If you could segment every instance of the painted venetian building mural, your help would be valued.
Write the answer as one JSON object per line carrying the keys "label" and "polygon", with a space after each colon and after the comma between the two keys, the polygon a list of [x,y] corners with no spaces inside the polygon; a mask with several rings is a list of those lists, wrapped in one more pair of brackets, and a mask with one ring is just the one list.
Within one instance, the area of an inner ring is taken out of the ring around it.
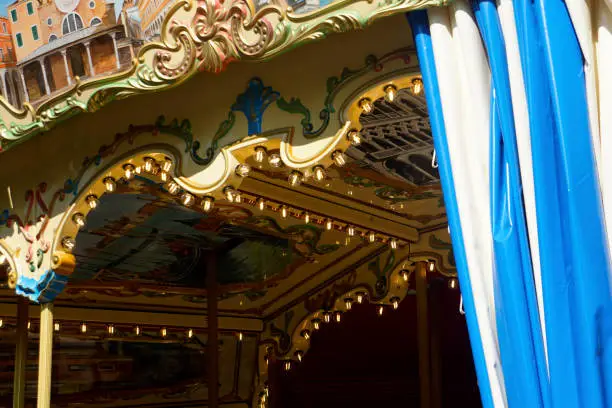
{"label": "painted venetian building mural", "polygon": [[[460,294],[419,68],[405,18],[398,13],[439,2],[298,2],[290,3],[120,1],[17,2],[7,7],[14,44],[22,33],[14,73],[23,92],[19,101],[0,101],[0,166],[20,172],[0,171],[0,242],[2,254],[0,301],[0,353],[5,356],[0,373],[0,406],[9,406],[20,392],[12,383],[22,373],[24,406],[33,406],[42,388],[50,397],[48,406],[135,407],[338,407],[333,398],[305,392],[315,370],[323,370],[332,353],[338,365],[350,366],[351,359],[324,350],[323,343],[337,345],[362,331],[379,334],[379,348],[348,347],[364,370],[352,370],[364,385],[365,372],[389,371],[372,383],[410,389],[409,406],[451,407],[453,400],[479,404],[460,307]],[[339,387],[351,378],[347,371],[329,369],[326,383]],[[405,349],[393,364],[392,353],[380,353],[400,333]],[[28,347],[20,349],[25,358],[11,358],[25,328]],[[381,392],[381,404],[394,400],[393,393]],[[334,33],[343,33],[297,49],[292,49]],[[382,354],[389,365],[369,364]],[[411,330],[396,331],[404,320]],[[456,374],[467,384],[459,390]]]}

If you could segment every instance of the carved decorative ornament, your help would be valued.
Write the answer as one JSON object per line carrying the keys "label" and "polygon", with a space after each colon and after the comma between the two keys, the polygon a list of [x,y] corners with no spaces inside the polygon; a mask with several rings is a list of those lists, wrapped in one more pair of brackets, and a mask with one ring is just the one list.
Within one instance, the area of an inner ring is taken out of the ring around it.
{"label": "carved decorative ornament", "polygon": [[[4,150],[80,112],[93,112],[112,101],[133,95],[162,90],[180,84],[199,71],[220,72],[231,62],[242,60],[260,61],[269,59],[303,44],[324,38],[331,34],[362,29],[383,17],[420,8],[449,4],[450,0],[389,0],[377,2],[365,0],[339,0],[321,9],[305,14],[294,13],[290,8],[284,9],[277,6],[267,6],[256,12],[248,0],[178,0],[170,10],[162,25],[160,42],[149,43],[142,47],[130,70],[110,76],[83,81],[76,78],[74,85],[35,108],[30,103],[25,103],[23,109],[17,109],[0,97],[0,148]],[[307,132],[317,132],[311,129]]]}

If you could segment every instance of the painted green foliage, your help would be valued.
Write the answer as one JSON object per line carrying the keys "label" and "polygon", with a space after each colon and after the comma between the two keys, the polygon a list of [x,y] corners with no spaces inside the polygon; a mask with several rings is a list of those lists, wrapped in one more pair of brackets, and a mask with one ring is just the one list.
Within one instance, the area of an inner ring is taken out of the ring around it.
{"label": "painted green foliage", "polygon": [[389,250],[385,254],[389,254],[388,255],[383,266],[381,259],[384,255],[382,254],[376,257],[377,258],[368,264],[368,270],[376,276],[376,280],[375,289],[377,297],[382,297],[387,293],[388,289],[388,279],[389,275],[393,269],[395,262],[395,250]]}

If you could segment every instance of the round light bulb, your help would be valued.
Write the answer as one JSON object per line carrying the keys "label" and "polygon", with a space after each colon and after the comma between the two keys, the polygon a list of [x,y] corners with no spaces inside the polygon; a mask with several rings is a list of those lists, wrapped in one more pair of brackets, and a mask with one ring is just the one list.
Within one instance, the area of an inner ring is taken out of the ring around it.
{"label": "round light bulb", "polygon": [[262,198],[261,198],[257,200],[257,205],[259,210],[262,211],[265,209],[266,204],[264,199]]}
{"label": "round light bulb", "polygon": [[310,331],[306,329],[304,330],[302,330],[301,335],[304,339],[308,340],[310,337]]}
{"label": "round light bulb", "polygon": [[430,261],[428,264],[429,270],[430,272],[434,272],[435,268],[435,263],[434,261]]}
{"label": "round light bulb", "polygon": [[265,147],[261,146],[259,146],[255,148],[255,161],[259,163],[261,163],[264,161],[267,152]]}
{"label": "round light bulb", "polygon": [[291,369],[291,361],[286,361],[284,365],[285,370],[288,371]]}
{"label": "round light bulb", "polygon": [[182,204],[188,207],[192,205],[195,201],[195,197],[192,194],[188,193],[184,193],[181,197]]}
{"label": "round light bulb", "polygon": [[203,198],[201,206],[202,206],[202,210],[205,212],[207,212],[211,211],[214,205],[214,198],[209,196]]}
{"label": "round light bulb", "polygon": [[310,216],[308,212],[305,212],[304,215],[304,220],[306,224],[309,224],[310,222]]}
{"label": "round light bulb", "polygon": [[340,323],[341,321],[341,317],[342,313],[340,311],[336,311],[334,314],[336,322]]}
{"label": "round light bulb", "polygon": [[295,353],[295,355],[298,361],[301,362],[303,358],[304,353],[302,352],[304,351],[298,350]]}
{"label": "round light bulb", "polygon": [[319,330],[320,328],[320,323],[321,323],[320,319],[313,319],[312,322],[314,331],[315,330]]}
{"label": "round light bulb", "polygon": [[412,80],[412,90],[413,94],[418,95],[420,95],[423,91],[423,82],[420,78],[416,78]]}
{"label": "round light bulb", "polygon": [[331,320],[331,313],[327,312],[324,312],[324,319],[325,323],[329,323]]}
{"label": "round light bulb", "polygon": [[314,178],[317,182],[321,182],[325,180],[326,176],[326,174],[325,169],[321,166],[316,166],[313,170],[313,174]]}
{"label": "round light bulb", "polygon": [[223,192],[227,201],[232,202],[234,201],[236,192],[233,187],[229,186],[228,186],[224,188]]}
{"label": "round light bulb", "polygon": [[67,236],[62,239],[62,246],[67,250],[71,250],[75,248],[76,242],[74,238],[70,237]]}
{"label": "round light bulb", "polygon": [[166,337],[167,335],[167,330],[166,328],[162,328],[160,332],[160,333],[162,337]]}
{"label": "round light bulb", "polygon": [[236,166],[235,173],[240,177],[247,177],[250,173],[251,169],[249,165],[244,163]]}
{"label": "round light bulb", "polygon": [[390,248],[394,250],[397,249],[398,245],[397,239],[393,238],[389,241]]}
{"label": "round light bulb", "polygon": [[78,228],[81,228],[85,226],[85,218],[83,214],[81,213],[75,213],[72,218],[73,222],[77,225]]}
{"label": "round light bulb", "polygon": [[189,328],[191,329],[188,329],[187,333],[187,337],[190,338],[194,337],[193,336],[193,329]]}
{"label": "round light bulb", "polygon": [[397,310],[399,306],[399,298],[395,297],[391,299],[391,303],[392,303],[394,309]]}
{"label": "round light bulb", "polygon": [[326,229],[329,231],[333,229],[333,221],[331,219],[327,219],[326,222]]}
{"label": "round light bulb", "polygon": [[349,131],[347,136],[348,140],[353,146],[357,146],[361,144],[362,140],[360,135],[358,131],[354,129]]}
{"label": "round light bulb", "polygon": [[349,298],[345,298],[347,299],[344,299],[345,306],[347,310],[351,310],[352,306],[353,299]]}
{"label": "round light bulb", "polygon": [[129,181],[130,180],[134,178],[135,170],[136,170],[134,165],[130,164],[125,164],[123,167],[125,179]]}
{"label": "round light bulb", "polygon": [[347,228],[347,233],[349,237],[353,237],[355,234],[355,230],[354,226],[350,225]]}
{"label": "round light bulb", "polygon": [[162,172],[160,176],[162,181],[162,182],[166,182],[167,181],[169,177],[167,172]]}
{"label": "round light bulb", "polygon": [[241,332],[239,332],[238,336],[238,340],[241,341],[243,340],[243,333]]}
{"label": "round light bulb", "polygon": [[162,166],[162,170],[165,172],[169,172],[172,167],[172,161],[166,158],[166,161],[165,159]]}
{"label": "round light bulb", "polygon": [[238,191],[237,191],[234,197],[234,202],[237,203],[241,203],[242,201],[242,197],[240,192]]}
{"label": "round light bulb", "polygon": [[94,209],[98,206],[99,202],[97,196],[92,194],[86,197],[86,202],[89,207],[93,210]]}
{"label": "round light bulb", "polygon": [[288,214],[288,209],[285,205],[281,206],[281,214],[282,218],[287,218]]}
{"label": "round light bulb", "polygon": [[135,326],[134,331],[137,336],[139,336],[141,334],[141,330],[139,326]]}
{"label": "round light bulb", "polygon": [[362,304],[365,297],[364,293],[363,292],[359,292],[358,294],[357,292],[357,302],[360,304]]}
{"label": "round light bulb", "polygon": [[82,333],[86,333],[87,331],[87,327],[86,323],[83,322],[80,327],[81,334]]}
{"label": "round light bulb", "polygon": [[402,272],[402,277],[404,281],[408,281],[409,277],[409,272],[405,270],[403,271]]}
{"label": "round light bulb", "polygon": [[154,165],[156,164],[154,159],[149,157],[148,157],[144,159],[145,164],[144,165],[144,170],[149,173],[153,171]]}
{"label": "round light bulb", "polygon": [[54,325],[54,331],[59,332],[60,330],[60,324],[59,322],[55,322]]}
{"label": "round light bulb", "polygon": [[448,282],[448,287],[451,289],[456,289],[458,286],[458,282],[456,278],[451,278]]}
{"label": "round light bulb", "polygon": [[281,156],[279,154],[275,153],[274,153],[269,156],[268,161],[270,165],[271,166],[276,168],[281,166],[282,162]]}
{"label": "round light bulb", "polygon": [[385,98],[387,102],[392,103],[395,101],[397,94],[397,88],[393,85],[389,85],[384,88],[385,96]]}
{"label": "round light bulb", "polygon": [[115,329],[113,325],[111,324],[109,324],[107,330],[108,330],[108,334],[112,335],[113,334],[114,334]]}
{"label": "round light bulb", "polygon": [[372,112],[373,111],[373,107],[372,102],[369,98],[364,98],[359,101],[359,107],[362,109],[363,113],[368,114]]}
{"label": "round light bulb", "polygon": [[180,191],[180,186],[176,183],[172,181],[167,184],[167,189],[170,194],[175,195]]}
{"label": "round light bulb", "polygon": [[381,305],[380,307],[379,305],[378,312],[379,316],[382,316],[384,311],[384,307]]}
{"label": "round light bulb", "polygon": [[289,182],[292,187],[298,186],[302,181],[303,180],[303,176],[301,172],[297,171],[292,171],[289,176],[288,178]]}
{"label": "round light bulb", "polygon": [[376,236],[375,232],[372,231],[368,233],[368,240],[370,243],[374,243],[376,240]]}
{"label": "round light bulb", "polygon": [[332,159],[338,167],[343,167],[346,163],[346,157],[344,153],[342,151],[338,150],[339,151],[335,151],[332,155]]}

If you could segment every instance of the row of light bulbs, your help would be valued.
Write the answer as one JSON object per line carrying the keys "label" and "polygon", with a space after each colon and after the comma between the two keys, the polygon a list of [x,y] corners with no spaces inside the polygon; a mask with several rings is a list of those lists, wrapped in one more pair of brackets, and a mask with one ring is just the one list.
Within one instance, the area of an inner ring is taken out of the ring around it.
{"label": "row of light bulbs", "polygon": [[[371,243],[379,241],[388,243],[391,249],[397,249],[401,243],[396,238],[361,229],[350,224],[337,221],[323,215],[314,214],[281,204],[267,201],[263,197],[255,198],[244,198],[242,192],[229,185],[222,190],[226,200],[233,203],[246,203],[256,206],[261,212],[268,208],[280,212],[282,219],[291,216],[303,219],[306,224],[312,222],[323,225],[327,231],[345,229],[348,239],[359,235]],[[172,162],[166,158],[160,163],[153,158],[147,156],[144,160],[144,165],[137,167],[130,163],[124,164],[123,169],[124,173],[123,178],[128,181],[132,180],[136,174],[146,173],[159,177],[166,182],[166,188],[169,193],[179,197],[182,204],[188,207],[193,206],[199,200],[192,194],[183,190],[177,183],[169,179],[169,172],[172,167]],[[277,153],[268,155],[263,146],[257,146],[254,151],[255,161],[263,161],[267,156],[270,163],[282,163]],[[214,208],[215,198],[211,196],[203,196],[199,204],[202,210],[207,213]],[[304,179],[304,174],[294,169],[289,176],[289,181],[292,186],[300,184]],[[236,166],[235,173],[242,178],[247,177],[252,169],[245,162]],[[111,177],[106,177],[102,181],[108,194],[116,191],[117,181]],[[326,177],[325,169],[321,166],[315,166],[312,171],[313,177],[316,181],[323,181]],[[90,194],[84,199],[91,211],[99,206],[99,197],[94,194]],[[78,212],[72,215],[72,221],[79,229],[85,226],[85,217],[83,213]],[[67,236],[62,238],[62,244],[65,249],[72,250],[77,243],[73,237]],[[344,153],[336,151],[332,156],[337,164],[341,161],[345,163]]]}
{"label": "row of light bulbs", "polygon": [[[177,333],[182,332],[185,338],[191,339],[196,334],[195,330],[191,328],[183,329],[161,327],[155,330],[162,338],[166,338],[170,332]],[[134,325],[130,333],[136,336],[139,336],[143,334],[145,330],[150,331],[151,327],[143,327],[139,325]],[[119,333],[116,326],[113,324],[106,324],[105,329],[108,335],[112,336]],[[87,322],[81,322],[78,326],[78,332],[85,335],[90,329]],[[55,320],[54,325],[54,332],[61,332],[61,323]],[[241,331],[235,334],[239,342],[244,339],[244,335]],[[4,328],[4,319],[0,318],[0,328]],[[29,331],[32,327],[32,322],[28,320],[27,327]]]}
{"label": "row of light bulbs", "polygon": [[[396,86],[392,84],[388,84],[383,87],[384,97],[387,102],[391,103],[395,102],[397,96],[398,90]],[[373,101],[369,98],[361,98],[358,104],[359,108],[361,109],[364,114],[369,114],[373,112],[374,108]],[[411,82],[410,89],[414,95],[418,95],[422,94],[424,88],[423,86],[423,82],[421,78],[414,78]]]}

